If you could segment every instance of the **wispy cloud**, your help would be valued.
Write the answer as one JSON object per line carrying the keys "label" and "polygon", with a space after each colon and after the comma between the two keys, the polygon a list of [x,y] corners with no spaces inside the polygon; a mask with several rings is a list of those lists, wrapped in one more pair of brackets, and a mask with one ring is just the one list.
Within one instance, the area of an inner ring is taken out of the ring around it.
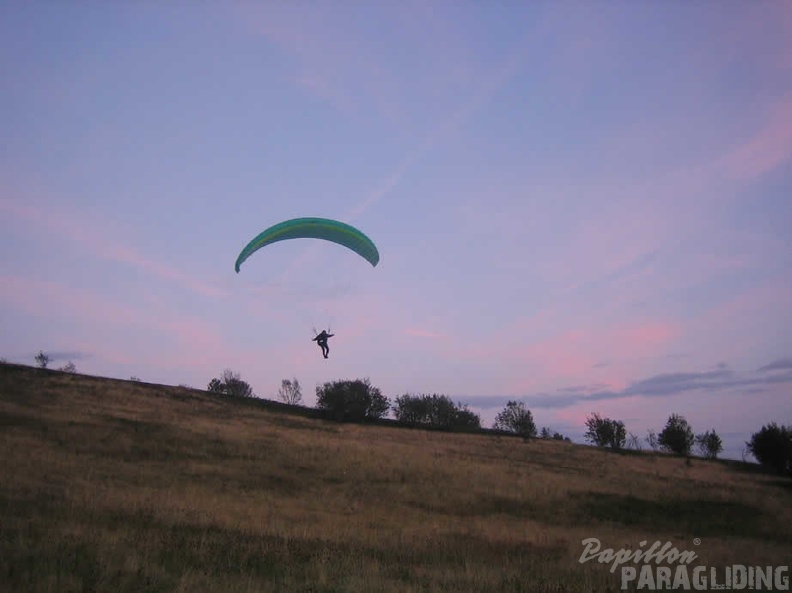
{"label": "wispy cloud", "polygon": [[[669,397],[692,392],[701,392],[713,394],[723,394],[731,392],[735,389],[754,389],[760,392],[770,386],[780,384],[792,384],[792,360],[783,359],[762,367],[760,371],[738,373],[721,364],[714,370],[695,372],[678,372],[655,375],[632,382],[623,389],[615,390],[601,389],[599,385],[565,387],[551,392],[528,395],[518,398],[531,407],[558,409],[571,407],[582,403],[624,399],[637,397],[650,398]],[[502,407],[509,400],[517,399],[513,396],[471,396],[463,399],[472,405],[489,408]],[[785,371],[780,373],[768,374],[764,371],[775,369]]]}
{"label": "wispy cloud", "polygon": [[[1,276],[0,281],[5,289],[0,295],[2,304],[36,317],[62,316],[89,326],[107,328],[127,328],[156,333],[148,337],[147,344],[159,344],[149,349],[157,351],[160,358],[171,346],[167,341],[172,341],[177,345],[180,362],[190,361],[195,364],[204,361],[216,361],[224,351],[224,336],[203,319],[171,312],[167,315],[159,315],[152,311],[107,299],[89,290],[71,287],[60,283],[15,276]],[[79,352],[84,357],[104,356],[105,345],[97,345],[93,348],[83,347]],[[150,356],[150,351],[139,351],[139,356],[145,358]]]}
{"label": "wispy cloud", "polygon": [[445,336],[442,334],[420,329],[413,328],[409,328],[404,331],[408,335],[419,337],[432,338],[441,338]]}
{"label": "wispy cloud", "polygon": [[664,397],[687,393],[692,391],[717,392],[726,392],[737,388],[752,387],[760,388],[768,385],[792,383],[792,372],[780,374],[759,376],[752,373],[739,374],[727,369],[717,369],[719,370],[694,373],[672,373],[654,376],[634,383],[623,390],[614,392],[606,391],[592,393],[585,396],[585,401],[599,401],[633,396],[654,397]]}
{"label": "wispy cloud", "polygon": [[733,178],[752,179],[771,172],[792,159],[792,92],[779,100],[770,110],[763,124],[753,135],[750,139],[737,146],[718,163],[723,173]]}
{"label": "wispy cloud", "polygon": [[92,257],[130,265],[158,278],[175,283],[197,294],[215,298],[227,296],[226,290],[194,278],[164,263],[145,256],[136,249],[110,237],[104,229],[112,227],[107,221],[89,219],[87,214],[79,218],[60,209],[38,207],[25,204],[6,198],[0,198],[0,211],[12,219],[31,226],[35,229],[53,235],[55,240],[66,240],[83,246]]}
{"label": "wispy cloud", "polygon": [[792,358],[787,358],[783,359],[779,359],[759,368],[758,371],[763,372],[778,370],[792,370]]}

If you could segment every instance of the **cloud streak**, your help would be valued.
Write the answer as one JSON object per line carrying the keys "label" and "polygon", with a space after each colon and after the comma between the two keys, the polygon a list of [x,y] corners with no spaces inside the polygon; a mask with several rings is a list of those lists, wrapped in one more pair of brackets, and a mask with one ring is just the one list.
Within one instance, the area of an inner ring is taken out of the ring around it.
{"label": "cloud streak", "polygon": [[178,284],[194,293],[207,297],[218,298],[227,296],[227,291],[196,279],[168,265],[144,256],[134,248],[108,237],[103,229],[108,226],[105,222],[95,220],[87,223],[61,211],[55,211],[22,204],[3,197],[0,201],[0,211],[17,221],[25,223],[40,231],[46,231],[55,235],[58,240],[64,239],[83,246],[92,256],[106,260],[130,265],[158,278]]}
{"label": "cloud streak", "polygon": [[[746,389],[758,392],[769,386],[792,384],[792,359],[781,359],[763,367],[757,371],[740,373],[730,370],[723,362],[714,370],[695,372],[682,372],[658,374],[632,382],[625,389],[615,390],[602,389],[603,385],[573,386],[559,389],[551,393],[541,393],[518,398],[532,407],[543,409],[562,409],[585,403],[632,398],[655,398],[670,397],[693,392],[702,392],[711,394],[726,393],[736,389]],[[464,399],[466,403],[483,408],[502,407],[508,400],[516,399],[512,396],[471,396]],[[766,371],[782,371],[770,374]]]}

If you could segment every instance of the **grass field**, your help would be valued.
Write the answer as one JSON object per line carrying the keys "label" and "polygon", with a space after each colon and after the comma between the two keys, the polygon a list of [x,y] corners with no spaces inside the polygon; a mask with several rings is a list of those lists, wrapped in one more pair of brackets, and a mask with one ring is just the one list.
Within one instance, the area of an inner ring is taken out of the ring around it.
{"label": "grass field", "polygon": [[646,454],[619,454],[559,441],[523,442],[520,438],[456,434],[378,426],[339,424],[273,410],[252,401],[232,400],[197,390],[107,379],[0,364],[0,591],[21,592],[351,592],[359,591],[410,592],[614,591],[620,588],[619,570],[612,574],[608,564],[580,563],[584,538],[597,537],[605,548],[637,548],[641,540],[670,542],[681,551],[694,550],[699,565],[789,565],[792,554],[792,481],[757,471],[757,466]]}

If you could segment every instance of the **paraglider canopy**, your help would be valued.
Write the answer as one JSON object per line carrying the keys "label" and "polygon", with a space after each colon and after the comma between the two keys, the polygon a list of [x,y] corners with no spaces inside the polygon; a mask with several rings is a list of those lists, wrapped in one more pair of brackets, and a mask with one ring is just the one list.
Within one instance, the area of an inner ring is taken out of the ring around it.
{"label": "paraglider canopy", "polygon": [[380,257],[376,246],[364,233],[348,224],[334,220],[322,218],[309,217],[288,220],[272,226],[262,232],[248,243],[238,256],[234,269],[239,272],[241,264],[256,251],[269,244],[288,239],[309,238],[327,240],[343,246],[355,252],[368,261],[373,267],[378,264]]}

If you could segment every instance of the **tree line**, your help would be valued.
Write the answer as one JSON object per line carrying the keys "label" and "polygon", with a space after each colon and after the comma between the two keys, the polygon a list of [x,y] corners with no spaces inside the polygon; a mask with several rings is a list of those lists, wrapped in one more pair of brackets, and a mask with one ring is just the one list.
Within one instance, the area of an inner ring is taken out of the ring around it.
{"label": "tree line", "polygon": [[[329,381],[316,387],[317,407],[326,418],[343,422],[361,422],[384,420],[391,412],[397,423],[405,426],[452,431],[482,431],[480,416],[461,403],[455,403],[448,395],[432,394],[405,394],[399,396],[392,402],[367,379]],[[716,459],[723,450],[723,442],[714,428],[696,434],[683,415],[671,414],[663,428],[659,432],[649,429],[643,440],[633,433],[628,433],[624,422],[593,413],[586,418],[584,439],[593,445],[618,451],[626,449],[642,451],[644,441],[652,451],[688,457],[695,452],[707,459]],[[792,426],[779,425],[773,422],[764,426],[745,443],[745,450],[764,466],[792,476]],[[524,440],[539,438],[571,442],[570,438],[547,427],[538,430],[531,411],[523,402],[509,401],[496,417],[491,430],[522,436]],[[227,369],[220,378],[211,380],[208,387],[209,391],[244,397],[253,397],[253,389],[236,374]],[[301,405],[302,391],[298,379],[283,379],[277,398],[290,405]]]}

